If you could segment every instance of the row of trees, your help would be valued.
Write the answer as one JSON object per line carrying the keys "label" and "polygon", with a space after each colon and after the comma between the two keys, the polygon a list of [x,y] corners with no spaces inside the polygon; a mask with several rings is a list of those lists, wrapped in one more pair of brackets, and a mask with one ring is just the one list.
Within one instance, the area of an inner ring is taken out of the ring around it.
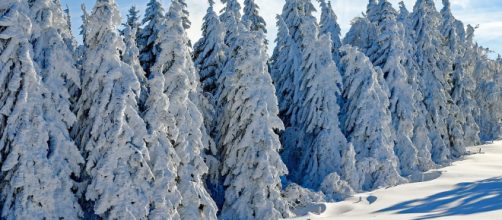
{"label": "row of trees", "polygon": [[465,147],[499,137],[502,113],[500,78],[502,59],[492,60],[487,57],[488,51],[473,42],[474,28],[463,24],[451,14],[449,0],[443,0],[444,8],[438,13],[432,0],[418,0],[412,14],[401,4],[398,13],[387,0],[370,0],[365,16],[355,19],[347,36],[342,41],[336,16],[329,1],[320,0],[321,18],[319,22],[312,14],[316,9],[310,0],[288,0],[277,19],[278,33],[272,58],[268,58],[267,49],[272,43],[265,40],[266,25],[254,0],[245,0],[243,11],[237,0],[223,0],[225,6],[220,15],[215,12],[212,0],[204,18],[202,38],[192,45],[185,31],[191,26],[185,0],[172,0],[166,13],[158,0],[150,0],[142,21],[135,7],[130,9],[123,29],[119,27],[121,21],[115,0],[98,0],[90,13],[83,7],[82,44],[78,46],[71,33],[69,12],[62,10],[59,0],[3,0],[0,4],[0,201],[2,219],[79,219],[276,219],[293,215],[292,208],[310,202],[341,200],[353,193],[405,183],[423,172],[448,163],[466,154]]}

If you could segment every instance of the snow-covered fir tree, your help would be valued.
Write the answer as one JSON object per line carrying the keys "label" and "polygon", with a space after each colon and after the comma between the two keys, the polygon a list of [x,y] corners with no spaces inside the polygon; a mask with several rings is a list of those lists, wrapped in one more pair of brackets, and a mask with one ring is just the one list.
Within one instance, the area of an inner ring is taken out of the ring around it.
{"label": "snow-covered fir tree", "polygon": [[288,26],[284,21],[282,16],[277,16],[278,35],[275,41],[276,45],[272,56],[270,60],[271,66],[270,72],[276,88],[276,93],[279,100],[279,104],[280,116],[286,127],[290,127],[290,119],[292,114],[294,98],[298,80],[294,80],[299,78],[301,73],[301,55],[299,47],[293,39],[289,32]]}
{"label": "snow-covered fir tree", "polygon": [[291,1],[286,1],[283,7],[281,15],[284,21],[288,25],[289,33],[294,40],[298,45],[301,45],[302,41],[300,30],[300,27],[304,18],[313,16],[313,12],[315,12],[315,8],[310,0],[289,0]]}
{"label": "snow-covered fir tree", "polygon": [[358,47],[360,50],[366,54],[372,54],[376,49],[377,42],[377,38],[378,34],[376,25],[370,21],[367,17],[359,17],[354,19],[351,23],[351,28],[347,33],[343,40],[343,44],[348,44],[354,47]]}
{"label": "snow-covered fir tree", "polygon": [[284,151],[280,154],[288,167],[294,167],[294,171],[298,171],[296,159],[299,159],[301,153],[300,146],[300,135],[302,132],[299,125],[294,121],[298,112],[301,107],[302,97],[302,92],[300,88],[300,81],[302,73],[301,68],[303,56],[301,46],[303,43],[303,34],[300,30],[302,24],[306,21],[316,20],[312,13],[314,9],[310,0],[294,0],[292,1],[286,1],[279,19],[278,20],[279,31],[276,40],[276,46],[271,61],[271,74],[275,84],[279,103],[280,116],[284,123],[286,128],[281,135],[281,141],[284,146]]}
{"label": "snow-covered fir tree", "polygon": [[241,19],[241,6],[238,0],[221,0],[221,2],[225,4],[225,5],[221,12],[220,19],[220,20],[224,25],[226,31],[225,38],[225,42],[227,46],[231,47],[232,44],[233,46],[234,41],[240,30],[238,29],[242,26],[240,25]]}
{"label": "snow-covered fir tree", "polygon": [[137,91],[137,100],[140,110],[142,109],[146,99],[148,90],[147,90],[145,73],[141,66],[139,59],[139,49],[137,48],[136,41],[137,27],[135,28],[126,24],[125,28],[122,32],[123,36],[125,45],[125,49],[122,53],[122,59],[125,63],[130,65],[133,69],[134,73],[140,84],[141,89]]}
{"label": "snow-covered fir tree", "polygon": [[175,120],[168,114],[169,100],[163,92],[165,83],[163,75],[159,73],[152,73],[150,79],[147,81],[139,61],[139,52],[135,42],[136,30],[127,25],[123,32],[125,43],[125,50],[122,57],[123,61],[131,66],[136,76],[140,82],[141,89],[137,91],[137,98],[140,108],[146,110],[142,114],[144,120],[147,128],[146,145],[150,153],[150,157],[149,164],[154,177],[150,190],[150,211],[148,217],[150,219],[181,219],[177,210],[181,203],[181,195],[176,185],[177,169],[179,165],[179,159],[168,137],[168,129],[175,129]]}
{"label": "snow-covered fir tree", "polygon": [[52,99],[55,103],[52,114],[60,114],[67,118],[73,118],[67,122],[67,128],[71,127],[75,121],[74,115],[71,111],[71,105],[70,100],[80,86],[80,74],[75,65],[76,63],[73,52],[74,47],[68,45],[68,42],[73,41],[70,30],[66,21],[64,12],[60,7],[59,1],[43,0],[34,0],[29,4],[30,8],[30,13],[33,23],[33,32],[30,41],[33,47],[33,59],[38,64],[36,67],[38,73],[50,90]]}
{"label": "snow-covered fir tree", "polygon": [[[74,192],[76,185],[74,178],[80,175],[80,165],[84,162],[76,146],[70,137],[67,129],[75,122],[75,117],[69,110],[69,103],[65,92],[66,88],[60,83],[75,70],[70,66],[63,66],[60,72],[53,72],[56,55],[65,56],[68,49],[57,30],[57,21],[51,20],[51,14],[56,11],[54,2],[44,1],[34,1],[30,9],[25,1],[8,0],[0,2],[0,101],[1,116],[0,131],[0,202],[2,210],[1,219],[77,219],[82,217],[82,211],[78,203],[77,196]],[[34,51],[29,39],[33,35],[43,42],[39,42],[37,48],[42,49]],[[41,57],[45,51],[55,52],[54,56]],[[40,66],[41,60],[47,61],[47,66]],[[34,21],[30,20],[29,16],[34,16]],[[64,91],[55,92],[56,88]],[[51,78],[54,82],[44,80]],[[54,41],[54,46],[48,43]]]}
{"label": "snow-covered fir tree", "polygon": [[[202,91],[209,102],[211,108],[202,111],[204,119],[205,130],[209,133],[211,138],[217,138],[216,119],[216,108],[217,92],[219,87],[218,80],[221,77],[226,59],[225,53],[228,47],[224,44],[225,30],[223,25],[214,11],[214,2],[212,0],[208,1],[210,5],[204,18],[204,22],[202,28],[202,38],[195,44],[194,48],[193,57],[195,65],[199,73]],[[223,185],[220,179],[220,162],[219,157],[220,153],[218,149],[213,146],[206,155],[205,161],[209,167],[209,171],[207,183],[208,189],[219,208],[223,205],[224,197]]]}
{"label": "snow-covered fir tree", "polygon": [[[448,58],[446,62],[448,74],[447,77],[447,91],[451,97],[452,96],[454,87],[460,84],[457,79],[464,77],[458,75],[464,75],[461,67],[462,58],[460,58],[464,52],[465,32],[463,23],[457,20],[451,13],[451,5],[449,0],[442,0],[443,6],[444,6],[441,11],[441,24],[439,28],[443,37],[444,45],[446,45],[445,53]],[[464,136],[463,126],[466,122],[466,118],[457,104],[452,102],[449,106],[449,111],[448,126],[450,138],[450,146],[452,147],[454,156],[459,157],[465,153],[464,145],[465,134]]]}
{"label": "snow-covered fir tree", "polygon": [[378,8],[379,2],[378,4],[377,0],[369,0],[367,5],[366,12],[366,16],[370,22],[377,22],[379,16],[381,16],[378,13],[379,9]]}
{"label": "snow-covered fir tree", "polygon": [[204,22],[202,28],[202,38],[195,44],[194,48],[193,57],[195,65],[199,71],[201,86],[204,92],[210,93],[211,95],[215,95],[217,87],[217,80],[221,74],[221,72],[226,61],[225,52],[227,48],[224,42],[225,32],[224,26],[220,21],[214,10],[214,2],[210,0],[210,5],[204,18]]}
{"label": "snow-covered fir tree", "polygon": [[415,120],[418,112],[416,105],[417,101],[414,99],[416,96],[412,86],[409,82],[413,82],[409,78],[406,69],[403,65],[406,56],[405,45],[405,31],[403,25],[397,21],[397,12],[387,0],[380,0],[377,7],[376,12],[378,16],[375,19],[378,29],[378,39],[376,49],[371,57],[375,58],[373,64],[382,68],[385,80],[389,89],[390,101],[390,110],[392,117],[392,122],[394,141],[395,145],[394,149],[395,153],[399,160],[399,166],[402,175],[406,176],[418,171],[418,151],[412,140]]}
{"label": "snow-covered fir tree", "polygon": [[437,11],[432,0],[418,0],[415,5],[412,17],[412,25],[416,34],[415,39],[416,49],[414,57],[419,67],[419,73],[421,76],[420,90],[424,96],[424,103],[428,112],[426,121],[432,146],[432,158],[437,163],[444,163],[455,157],[461,156],[465,150],[463,144],[461,143],[463,132],[461,127],[457,120],[458,113],[458,107],[453,102],[449,93],[451,86],[448,82],[452,71],[449,64],[445,47],[443,47],[442,37],[439,30],[441,19],[440,15]]}
{"label": "snow-covered fir tree", "polygon": [[[294,115],[292,125],[299,129],[298,146],[287,146],[285,151],[296,150],[300,151],[289,153],[299,157],[287,158],[296,164],[290,168],[290,178],[308,188],[318,189],[326,177],[334,172],[343,177],[351,176],[344,169],[354,170],[356,168],[343,167],[345,160],[355,160],[355,158],[345,158],[346,153],[352,146],[348,144],[346,139],[339,126],[338,115],[340,110],[338,99],[341,95],[341,89],[342,79],[337,67],[332,58],[331,43],[329,36],[325,34],[319,37],[319,30],[315,20],[305,20],[301,27],[301,31],[304,41],[302,45],[303,53],[301,68],[300,88],[302,95],[298,113]],[[351,179],[350,181],[355,184],[357,180]]]}
{"label": "snow-covered fir tree", "polygon": [[53,15],[53,19],[57,25],[57,26],[59,33],[63,39],[63,40],[70,50],[70,51],[74,52],[77,46],[77,42],[72,33],[70,12],[67,5],[65,9],[62,8],[61,1],[59,0],[54,0],[50,3],[54,6],[52,10],[54,11]]}
{"label": "snow-covered fir tree", "polygon": [[418,168],[422,171],[427,171],[435,167],[435,164],[432,160],[431,154],[432,146],[429,136],[429,132],[426,121],[427,114],[427,110],[423,101],[424,97],[420,89],[421,75],[420,77],[418,64],[414,58],[416,49],[415,42],[415,33],[412,24],[411,15],[405,6],[404,2],[400,2],[399,5],[400,10],[397,19],[404,27],[405,35],[403,42],[405,51],[404,52],[404,57],[402,57],[402,64],[406,69],[408,81],[412,86],[414,97],[416,110],[414,124],[413,136],[412,141],[417,150],[418,164]]}
{"label": "snow-covered fir tree", "polygon": [[465,41],[461,42],[461,47],[458,51],[457,57],[455,58],[454,71],[452,79],[453,83],[452,98],[454,102],[460,109],[460,115],[464,133],[464,137],[463,138],[465,146],[472,146],[480,144],[480,129],[475,120],[475,116],[478,114],[479,110],[475,100],[476,81],[475,80],[476,52],[473,41],[474,33],[474,28],[469,25],[467,29]]}
{"label": "snow-covered fir tree", "polygon": [[[460,139],[466,143],[460,143],[461,144],[465,144],[466,146],[479,144],[479,127],[476,125],[473,117],[474,103],[472,99],[472,94],[474,89],[475,83],[473,76],[474,61],[472,55],[475,50],[472,47],[472,40],[468,40],[463,23],[455,18],[451,11],[451,5],[449,0],[443,0],[443,8],[441,11],[442,18],[441,31],[442,35],[447,46],[447,55],[452,58],[450,61],[453,67],[453,73],[451,79],[452,88],[450,92],[455,105],[458,107],[457,119],[465,134]],[[472,39],[472,37],[473,33],[470,33]]]}
{"label": "snow-covered fir tree", "polygon": [[391,132],[392,123],[391,115],[389,109],[389,96],[384,84],[380,82],[381,78],[379,69],[375,69],[373,65],[366,56],[355,48],[347,45],[341,48],[342,55],[341,68],[345,74],[343,80],[344,87],[343,96],[345,103],[342,110],[345,114],[342,118],[342,123],[347,139],[354,145],[360,181],[355,190],[369,190],[377,188],[391,186],[399,184],[405,181],[398,173],[398,161],[394,153],[394,143]]}
{"label": "snow-covered fir tree", "polygon": [[476,86],[475,99],[480,110],[475,115],[476,121],[480,128],[480,138],[484,141],[492,141],[502,137],[502,131],[501,127],[502,123],[502,104],[501,100],[502,88],[500,82],[502,78],[502,64],[500,57],[495,61],[488,58],[489,50],[478,45],[474,45],[477,56],[476,60],[475,73]]}
{"label": "snow-covered fir tree", "polygon": [[185,29],[189,29],[191,26],[191,21],[189,19],[189,15],[188,6],[186,2],[186,0],[178,0],[181,6],[182,16],[183,22],[183,26]]}
{"label": "snow-covered fir tree", "polygon": [[139,10],[137,10],[136,6],[132,6],[128,11],[128,15],[127,13],[126,18],[127,16],[126,23],[124,23],[133,29],[139,29],[140,25],[139,18]]}
{"label": "snow-covered fir tree", "polygon": [[[173,146],[171,141],[177,133],[176,121],[173,115],[169,113],[170,104],[168,96],[165,94],[166,84],[165,78],[162,72],[157,72],[163,68],[154,66],[150,78],[147,83],[148,92],[143,117],[147,127],[148,135],[146,139],[146,143],[151,155],[150,166],[155,179],[152,188],[151,212],[148,217],[152,219],[181,219],[178,210],[181,204],[181,194],[177,188],[178,170],[180,164],[180,160]],[[159,63],[159,66],[164,65]]]}
{"label": "snow-covered fir tree", "polygon": [[266,24],[265,20],[259,15],[259,7],[255,2],[255,0],[245,0],[244,3],[244,13],[242,17],[242,21],[245,25],[250,27],[248,28],[252,31],[257,31],[259,30],[263,32],[263,33],[267,33]]}
{"label": "snow-covered fir tree", "polygon": [[159,27],[158,36],[155,45],[159,50],[156,61],[151,71],[153,72],[164,75],[164,91],[170,103],[168,111],[169,117],[174,118],[175,129],[168,129],[168,136],[180,160],[180,164],[177,171],[177,185],[182,197],[181,205],[178,209],[179,214],[182,219],[215,219],[217,209],[209,194],[205,188],[203,177],[207,172],[208,168],[203,159],[202,154],[206,147],[203,142],[203,117],[197,106],[192,94],[198,92],[197,88],[199,79],[193,63],[191,57],[188,37],[183,26],[183,21],[182,4],[176,0],[172,1],[164,23]]}
{"label": "snow-covered fir tree", "polygon": [[320,20],[320,34],[327,34],[330,36],[332,43],[332,52],[334,61],[338,64],[340,59],[339,50],[342,44],[340,37],[341,33],[341,29],[337,21],[337,17],[333,10],[331,5],[331,1],[326,2],[325,0],[320,0],[321,15]]}
{"label": "snow-covered fir tree", "polygon": [[155,179],[148,164],[149,153],[145,143],[146,127],[137,110],[136,94],[140,87],[139,81],[129,65],[121,61],[119,51],[124,51],[124,44],[117,30],[120,23],[120,17],[115,0],[98,0],[95,5],[86,25],[85,47],[86,51],[83,64],[82,94],[78,102],[78,125],[74,127],[73,133],[84,154],[86,160],[85,173],[86,181],[85,198],[85,208],[90,208],[93,212],[88,214],[110,219],[137,218],[147,218],[149,211],[149,193],[151,189],[148,183]]}
{"label": "snow-covered fir tree", "polygon": [[156,60],[156,54],[158,53],[158,49],[154,47],[155,42],[158,38],[159,27],[162,25],[164,19],[164,10],[161,4],[158,0],[150,0],[148,4],[143,18],[142,23],[143,28],[138,32],[138,37],[137,41],[138,47],[140,51],[140,61],[143,68],[147,74],[147,77],[150,72],[151,67],[152,67]]}
{"label": "snow-covered fir tree", "polygon": [[[289,128],[291,123],[291,117],[298,108],[298,104],[300,91],[299,88],[299,78],[301,74],[301,59],[302,55],[300,46],[302,43],[302,36],[300,32],[300,26],[304,20],[315,18],[311,15],[315,9],[310,0],[294,0],[290,1],[286,1],[282,11],[281,18],[277,22],[279,29],[276,41],[276,46],[271,61],[271,74],[275,84],[278,98],[279,100],[280,116],[287,128]],[[294,137],[294,132],[292,129],[286,129],[285,133],[293,132],[291,135],[282,135],[283,141],[290,141],[284,136]]]}
{"label": "snow-covered fir tree", "polygon": [[465,40],[465,32],[463,23],[454,17],[451,11],[451,4],[449,0],[442,0],[443,6],[441,10],[441,15],[442,21],[440,25],[440,31],[442,35],[449,50],[451,56],[457,56],[461,51]]}
{"label": "snow-covered fir tree", "polygon": [[219,102],[223,108],[220,125],[221,138],[219,143],[222,149],[223,170],[225,190],[225,201],[220,218],[225,219],[278,219],[289,215],[287,204],[281,197],[281,182],[280,177],[287,174],[287,169],[282,161],[278,152],[281,146],[276,130],[283,129],[283,125],[278,116],[277,100],[271,78],[268,72],[267,61],[267,54],[263,32],[241,31],[230,51],[232,51],[230,62],[227,63],[224,81],[224,88]]}

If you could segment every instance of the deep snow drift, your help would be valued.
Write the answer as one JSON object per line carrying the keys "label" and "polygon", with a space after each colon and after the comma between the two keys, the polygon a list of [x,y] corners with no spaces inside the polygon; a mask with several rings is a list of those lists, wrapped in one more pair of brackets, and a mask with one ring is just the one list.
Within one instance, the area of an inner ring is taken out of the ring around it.
{"label": "deep snow drift", "polygon": [[339,203],[320,204],[317,206],[307,207],[303,210],[296,210],[304,213],[302,217],[295,218],[296,220],[335,219],[381,219],[385,220],[402,219],[414,219],[418,220],[435,219],[482,219],[486,220],[493,219],[500,219],[502,215],[502,162],[502,141],[492,144],[468,148],[474,154],[466,157],[462,160],[454,163],[450,166],[430,172],[425,178],[437,178],[430,181],[406,184],[394,187],[355,195],[347,200]]}

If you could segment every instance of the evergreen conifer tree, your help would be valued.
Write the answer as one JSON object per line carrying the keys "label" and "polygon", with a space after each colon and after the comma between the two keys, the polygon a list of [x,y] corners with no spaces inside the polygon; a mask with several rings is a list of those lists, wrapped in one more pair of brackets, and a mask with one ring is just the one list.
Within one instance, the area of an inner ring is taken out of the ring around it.
{"label": "evergreen conifer tree", "polygon": [[[56,42],[53,48],[46,42],[39,42],[38,48],[54,52],[58,55],[65,55],[69,49],[57,33],[57,24],[50,18],[56,6],[53,2],[39,1],[32,2],[32,8],[28,8],[28,3],[16,0],[8,0],[0,3],[0,97],[1,102],[0,145],[0,203],[2,208],[1,219],[34,219],[38,218],[53,219],[76,219],[82,217],[82,211],[78,203],[77,198],[73,191],[76,186],[75,178],[80,175],[80,165],[84,162],[76,146],[70,137],[67,129],[75,123],[75,117],[69,110],[69,103],[65,92],[66,88],[60,84],[67,76],[71,75],[71,67],[65,66],[58,72],[52,72],[54,67],[54,56],[41,57],[41,54],[35,54],[29,38],[33,35],[42,40],[51,40]],[[34,57],[40,63],[43,59],[48,64],[46,68],[35,61]],[[35,20],[31,21],[29,16],[38,15]],[[55,93],[56,85],[61,91]],[[46,36],[41,30],[48,31]],[[54,82],[46,81],[51,78]]]}
{"label": "evergreen conifer tree", "polygon": [[358,171],[360,181],[355,190],[369,190],[382,187],[393,186],[405,182],[398,172],[398,161],[393,151],[394,145],[391,132],[391,115],[389,109],[389,96],[385,87],[380,81],[379,70],[375,68],[366,56],[355,48],[350,46],[344,46],[342,49],[342,64],[341,69],[345,72],[345,76],[343,80],[344,87],[343,96],[345,103],[342,109],[346,114],[343,118],[342,124],[348,141],[353,143],[355,149]]}
{"label": "evergreen conifer tree", "polygon": [[263,32],[241,31],[230,51],[234,51],[226,68],[228,75],[223,79],[224,86],[220,100],[223,111],[220,126],[221,138],[219,143],[222,149],[223,171],[225,189],[225,200],[220,219],[278,219],[289,215],[287,204],[281,197],[281,182],[280,177],[287,174],[287,169],[280,157],[278,152],[281,146],[276,130],[283,129],[283,125],[278,116],[277,102],[272,81],[268,72],[266,47]]}
{"label": "evergreen conifer tree", "polygon": [[182,219],[216,219],[216,207],[205,187],[203,176],[208,172],[208,168],[203,159],[202,155],[206,147],[203,142],[203,117],[198,108],[196,98],[193,94],[198,92],[198,76],[191,58],[188,36],[183,26],[183,20],[182,5],[178,0],[172,1],[164,23],[159,27],[158,37],[155,43],[155,47],[159,49],[156,61],[151,71],[164,76],[164,92],[169,100],[169,104],[168,115],[174,119],[175,128],[168,130],[168,136],[180,160],[180,164],[177,170],[177,187],[180,192],[182,197],[181,205],[178,209],[179,214]]}
{"label": "evergreen conifer tree", "polygon": [[138,112],[136,95],[140,88],[140,84],[130,65],[121,61],[119,51],[124,51],[124,44],[118,33],[117,28],[120,23],[120,17],[115,0],[98,0],[85,26],[85,56],[83,60],[83,67],[82,94],[77,104],[77,114],[78,124],[74,128],[73,133],[84,154],[86,160],[85,173],[84,177],[88,180],[85,191],[86,207],[92,207],[93,213],[100,217],[113,219],[130,218],[146,218],[149,213],[149,197],[150,183],[154,177],[148,164],[149,153],[145,143],[146,127]]}

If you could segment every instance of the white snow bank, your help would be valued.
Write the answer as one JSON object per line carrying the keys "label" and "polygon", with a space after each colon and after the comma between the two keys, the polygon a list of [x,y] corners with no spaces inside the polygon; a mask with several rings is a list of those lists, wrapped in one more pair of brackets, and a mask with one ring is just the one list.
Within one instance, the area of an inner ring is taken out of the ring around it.
{"label": "white snow bank", "polygon": [[[389,220],[414,219],[418,220],[433,219],[482,219],[486,220],[502,218],[502,142],[496,142],[492,144],[469,148],[474,155],[466,156],[464,160],[453,163],[452,166],[443,168],[426,175],[424,179],[434,179],[430,181],[406,184],[394,187],[356,195],[348,200],[342,202],[325,204],[325,211],[318,215],[311,213],[318,212],[318,208],[306,216],[294,218],[298,220],[333,219],[378,219]],[[442,174],[437,177],[438,172]]]}

